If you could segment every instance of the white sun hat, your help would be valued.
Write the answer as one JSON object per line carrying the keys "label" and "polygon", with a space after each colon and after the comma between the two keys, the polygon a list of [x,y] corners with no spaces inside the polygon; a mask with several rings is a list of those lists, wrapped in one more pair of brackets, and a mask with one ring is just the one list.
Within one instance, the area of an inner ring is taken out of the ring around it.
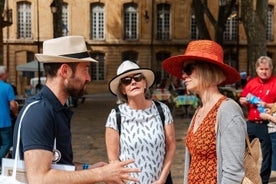
{"label": "white sun hat", "polygon": [[43,53],[41,54],[35,54],[36,57],[39,62],[44,63],[59,63],[80,62],[97,62],[97,61],[89,56],[84,38],[85,37],[79,36],[65,36],[63,37],[56,38],[48,40],[47,40],[43,42]]}
{"label": "white sun hat", "polygon": [[135,63],[131,61],[127,60],[123,62],[120,65],[117,70],[117,74],[109,83],[109,89],[113,95],[117,96],[119,92],[118,89],[118,87],[120,83],[120,80],[125,77],[132,74],[140,73],[144,75],[145,79],[147,82],[147,86],[150,87],[153,85],[155,79],[155,75],[153,71],[151,69],[147,68],[141,68]]}

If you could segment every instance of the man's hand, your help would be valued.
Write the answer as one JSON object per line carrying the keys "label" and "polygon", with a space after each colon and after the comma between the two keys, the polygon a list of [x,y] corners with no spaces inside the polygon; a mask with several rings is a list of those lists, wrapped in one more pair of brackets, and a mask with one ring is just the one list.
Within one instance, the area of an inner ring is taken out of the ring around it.
{"label": "man's hand", "polygon": [[100,177],[99,179],[100,181],[104,181],[108,183],[123,184],[127,181],[139,182],[138,181],[138,179],[130,176],[129,174],[135,172],[139,172],[141,171],[137,168],[126,168],[127,165],[132,163],[135,161],[133,160],[126,160],[128,161],[117,162],[113,162],[102,167],[94,169],[92,169],[92,171],[94,170],[98,175]]}
{"label": "man's hand", "polygon": [[248,105],[248,99],[247,101],[246,97],[240,97],[239,101],[242,106],[244,106]]}

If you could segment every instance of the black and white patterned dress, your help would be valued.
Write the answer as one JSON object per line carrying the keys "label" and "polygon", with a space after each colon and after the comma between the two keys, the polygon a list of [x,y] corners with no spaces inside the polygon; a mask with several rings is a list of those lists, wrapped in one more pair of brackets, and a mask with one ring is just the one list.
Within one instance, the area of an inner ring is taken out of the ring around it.
{"label": "black and white patterned dress", "polygon": [[[161,119],[157,108],[152,101],[152,107],[142,110],[134,110],[130,108],[127,104],[118,105],[121,113],[121,124],[120,147],[120,160],[134,159],[135,163],[128,166],[138,168],[142,171],[141,172],[132,174],[132,176],[139,178],[139,183],[144,184],[150,184],[158,179],[161,173],[162,168],[165,155],[165,138],[164,131]],[[110,113],[106,123],[106,127],[112,128],[118,131],[116,119],[116,112],[113,108]],[[160,103],[164,113],[165,117],[165,126],[173,122],[172,116],[168,106],[163,103]]]}

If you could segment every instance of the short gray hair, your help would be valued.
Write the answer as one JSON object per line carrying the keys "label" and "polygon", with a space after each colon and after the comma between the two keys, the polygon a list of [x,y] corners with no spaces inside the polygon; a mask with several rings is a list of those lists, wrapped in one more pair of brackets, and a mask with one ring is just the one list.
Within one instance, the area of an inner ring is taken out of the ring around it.
{"label": "short gray hair", "polygon": [[6,66],[0,65],[0,76],[6,73],[7,71],[7,70]]}
{"label": "short gray hair", "polygon": [[256,62],[256,68],[261,64],[266,64],[272,69],[273,69],[273,65],[272,60],[270,57],[266,56],[260,56]]}

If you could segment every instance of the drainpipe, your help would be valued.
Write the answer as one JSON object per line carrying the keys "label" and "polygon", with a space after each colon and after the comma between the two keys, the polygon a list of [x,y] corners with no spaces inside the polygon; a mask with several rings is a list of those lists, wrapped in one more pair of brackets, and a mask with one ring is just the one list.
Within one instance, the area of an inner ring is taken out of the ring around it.
{"label": "drainpipe", "polygon": [[[6,55],[7,67],[8,72],[9,70],[10,63],[9,52],[9,26],[7,26],[6,29]],[[3,10],[7,12],[5,12],[7,17],[8,17],[9,3],[9,2],[10,1],[6,0],[6,11],[5,9]]]}
{"label": "drainpipe", "polygon": [[[40,53],[40,42],[39,44],[40,40],[40,36],[39,23],[39,0],[37,0],[37,52]],[[41,85],[41,73],[40,62],[38,62],[38,84],[40,88]]]}
{"label": "drainpipe", "polygon": [[151,35],[150,48],[151,54],[150,65],[152,69],[154,67],[152,66],[154,62],[153,63],[154,53],[153,41],[154,39],[154,7],[155,3],[154,0],[152,0],[151,3]]}

